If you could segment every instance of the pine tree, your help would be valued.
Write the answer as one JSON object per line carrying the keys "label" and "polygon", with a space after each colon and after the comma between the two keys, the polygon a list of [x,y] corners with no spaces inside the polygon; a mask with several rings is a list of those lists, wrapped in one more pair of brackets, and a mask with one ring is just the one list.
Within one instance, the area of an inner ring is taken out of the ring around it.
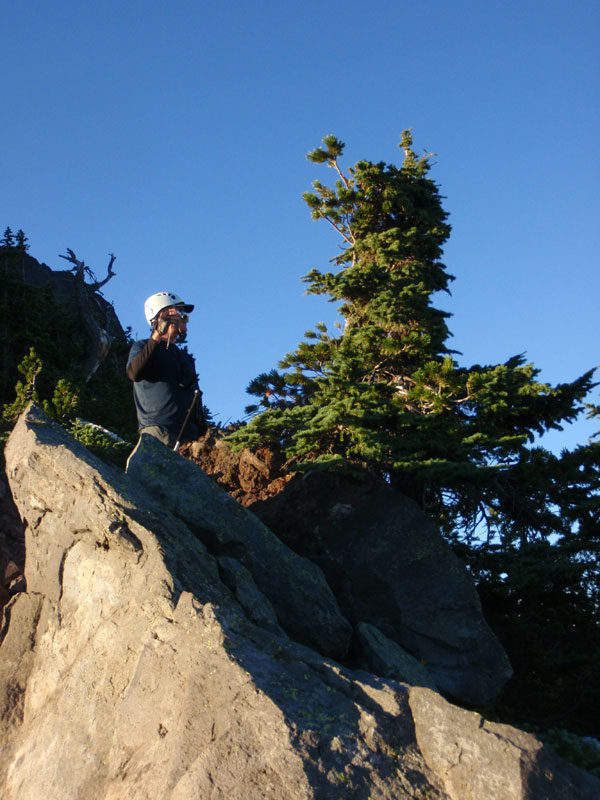
{"label": "pine tree", "polygon": [[16,234],[15,239],[15,247],[21,252],[25,253],[29,248],[28,239],[23,230],[19,229]]}
{"label": "pine tree", "polygon": [[[436,519],[459,555],[467,562],[479,590],[486,617],[505,647],[516,673],[495,707],[503,720],[595,734],[598,688],[595,679],[600,658],[598,570],[600,551],[600,443],[585,445],[557,456],[535,444],[536,436],[576,419],[592,386],[593,369],[572,382],[551,386],[539,380],[539,370],[518,354],[497,365],[462,367],[448,346],[448,314],[433,305],[437,293],[447,291],[452,279],[440,258],[450,230],[436,184],[429,178],[430,158],[414,154],[409,131],[400,140],[404,155],[403,167],[361,161],[344,173],[338,164],[345,145],[331,135],[307,158],[333,168],[337,178],[333,187],[314,182],[314,191],[304,195],[314,219],[324,219],[339,232],[343,248],[332,260],[334,271],[311,270],[305,278],[309,293],[320,294],[339,304],[342,323],[332,332],[321,322],[279,365],[281,369],[263,373],[247,388],[259,401],[247,409],[256,416],[231,437],[234,446],[268,444],[280,448],[299,469],[367,469],[412,497]],[[599,416],[599,406],[589,405],[589,416]]]}
{"label": "pine tree", "polygon": [[27,354],[17,368],[23,377],[24,381],[18,380],[15,387],[15,392],[16,396],[13,402],[4,406],[2,410],[2,418],[8,421],[15,421],[31,400],[39,402],[39,395],[36,386],[36,380],[38,375],[42,369],[42,362],[32,346]]}
{"label": "pine tree", "polygon": [[0,241],[0,247],[13,247],[15,243],[13,235],[11,228],[7,226],[4,232],[3,237]]}
{"label": "pine tree", "polygon": [[314,219],[324,219],[341,235],[341,252],[331,259],[336,271],[312,270],[304,277],[309,292],[337,302],[343,324],[333,333],[322,323],[279,363],[284,372],[271,371],[258,377],[248,389],[261,400],[247,411],[265,410],[232,437],[236,444],[277,443],[299,466],[372,470],[437,517],[449,535],[473,536],[484,521],[491,533],[523,541],[558,530],[565,532],[567,525],[555,509],[538,505],[544,490],[531,494],[545,450],[536,456],[528,447],[536,436],[576,418],[592,385],[593,370],[572,382],[551,386],[538,380],[539,371],[519,354],[498,365],[460,367],[448,345],[448,313],[434,306],[435,294],[447,291],[453,279],[440,259],[450,230],[437,185],[429,178],[430,156],[414,154],[410,131],[404,131],[400,144],[404,154],[403,167],[361,160],[345,173],[338,164],[345,145],[333,136],[324,137],[322,146],[308,154],[310,162],[328,165],[337,174],[333,188],[316,181],[304,197]]}

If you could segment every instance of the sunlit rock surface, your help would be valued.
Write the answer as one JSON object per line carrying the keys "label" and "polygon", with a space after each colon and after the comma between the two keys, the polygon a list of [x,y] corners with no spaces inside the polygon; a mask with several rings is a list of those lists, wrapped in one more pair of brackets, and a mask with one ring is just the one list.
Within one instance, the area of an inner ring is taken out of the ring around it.
{"label": "sunlit rock surface", "polygon": [[7,800],[120,800],[124,798],[183,800],[285,800],[355,798],[419,798],[465,800],[528,798],[594,798],[600,795],[600,782],[557,759],[533,737],[509,727],[485,722],[480,716],[451,705],[432,690],[345,669],[279,630],[272,614],[263,609],[264,625],[255,622],[222,579],[217,559],[186,524],[132,478],[99,462],[32,406],[20,420],[10,438],[6,452],[8,480],[26,528],[26,591],[14,596],[5,607],[0,636],[0,795]]}

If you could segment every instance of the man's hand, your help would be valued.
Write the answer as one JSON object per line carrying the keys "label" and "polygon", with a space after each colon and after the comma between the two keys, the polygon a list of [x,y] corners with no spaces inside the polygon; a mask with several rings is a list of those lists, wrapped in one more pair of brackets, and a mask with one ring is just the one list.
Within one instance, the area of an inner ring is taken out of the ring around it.
{"label": "man's hand", "polygon": [[169,339],[176,340],[179,332],[179,328],[176,324],[176,319],[168,316],[164,316],[159,319],[153,332],[152,337],[155,341],[159,341],[168,336]]}
{"label": "man's hand", "polygon": [[172,325],[172,321],[166,317],[164,317],[158,320],[157,329],[158,333],[162,336],[166,334],[170,325]]}
{"label": "man's hand", "polygon": [[157,342],[162,340],[177,341],[180,335],[185,336],[187,318],[182,318],[179,312],[169,309],[160,314],[151,337]]}

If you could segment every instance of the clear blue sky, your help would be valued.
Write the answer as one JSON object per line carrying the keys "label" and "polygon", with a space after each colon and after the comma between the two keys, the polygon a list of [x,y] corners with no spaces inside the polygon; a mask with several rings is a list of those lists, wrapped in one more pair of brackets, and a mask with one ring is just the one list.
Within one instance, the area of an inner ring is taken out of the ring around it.
{"label": "clear blue sky", "polygon": [[[440,185],[453,229],[444,260],[456,280],[438,305],[455,314],[449,323],[461,364],[498,363],[524,350],[549,382],[569,381],[600,362],[598,339],[599,270],[600,6],[596,0],[421,0],[348,0],[344,3],[231,0],[226,4],[187,0],[99,0],[95,2],[24,0],[4,5],[0,62],[5,90],[0,128],[0,227],[26,230],[33,255],[56,270],[68,267],[58,256],[69,247],[101,276],[113,251],[117,276],[103,288],[123,324],[145,338],[144,298],[155,291],[169,290],[196,304],[188,344],[196,359],[206,402],[220,421],[240,419],[246,402],[245,385],[260,372],[272,368],[319,319],[332,320],[334,308],[319,298],[305,298],[300,277],[313,267],[324,269],[339,245],[325,222],[312,222],[300,196],[314,179],[329,180],[332,173],[304,159],[329,132],[346,141],[345,165],[362,158],[400,163],[399,135],[410,126],[416,151],[436,152],[432,176]],[[583,441],[598,425],[587,423],[547,442],[552,447]]]}

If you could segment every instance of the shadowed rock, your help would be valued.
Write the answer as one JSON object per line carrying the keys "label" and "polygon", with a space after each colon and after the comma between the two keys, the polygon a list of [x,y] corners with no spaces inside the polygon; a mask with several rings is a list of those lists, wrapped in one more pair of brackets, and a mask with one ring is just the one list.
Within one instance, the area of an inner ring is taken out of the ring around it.
{"label": "shadowed rock", "polygon": [[405,651],[395,642],[386,637],[372,625],[368,623],[360,623],[357,627],[357,635],[361,645],[364,661],[367,667],[376,674],[415,686],[421,686],[437,690],[436,686],[427,669],[416,659]]}
{"label": "shadowed rock", "polygon": [[440,690],[465,703],[483,707],[493,700],[512,673],[506,654],[484,619],[480,602],[471,577],[463,563],[457,558],[434,524],[413,501],[381,483],[354,480],[330,473],[315,471],[290,481],[277,497],[253,505],[252,510],[296,552],[314,561],[321,567],[345,617],[356,626],[362,622],[370,623],[425,665],[434,683]]}

